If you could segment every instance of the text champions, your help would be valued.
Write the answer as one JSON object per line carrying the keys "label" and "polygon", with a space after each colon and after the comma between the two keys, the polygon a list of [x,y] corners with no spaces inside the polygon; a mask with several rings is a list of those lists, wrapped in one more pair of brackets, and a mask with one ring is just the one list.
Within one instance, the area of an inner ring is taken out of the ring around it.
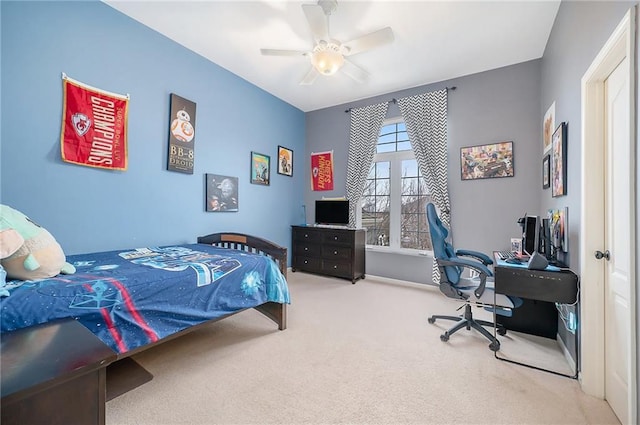
{"label": "text champions", "polygon": [[111,165],[121,162],[121,152],[119,148],[122,135],[120,132],[116,132],[116,128],[123,128],[124,112],[121,108],[116,112],[114,101],[94,96],[91,96],[92,111],[94,120],[93,125],[93,137],[91,141],[91,149],[86,162],[97,165]]}

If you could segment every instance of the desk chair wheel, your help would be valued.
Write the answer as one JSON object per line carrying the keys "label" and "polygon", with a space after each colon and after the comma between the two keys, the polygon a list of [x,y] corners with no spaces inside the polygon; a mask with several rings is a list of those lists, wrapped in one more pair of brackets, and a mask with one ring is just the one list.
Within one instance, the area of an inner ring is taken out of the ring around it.
{"label": "desk chair wheel", "polygon": [[499,351],[500,347],[500,343],[498,341],[494,341],[489,344],[489,346],[490,350],[494,352],[495,352]]}
{"label": "desk chair wheel", "polygon": [[433,317],[429,317],[428,319],[428,323],[432,324],[435,323],[436,319]]}
{"label": "desk chair wheel", "polygon": [[450,333],[446,332],[440,335],[440,337],[441,341],[446,342],[449,340],[449,334]]}
{"label": "desk chair wheel", "polygon": [[502,326],[498,326],[497,329],[497,333],[502,336],[506,335],[507,333],[507,329]]}

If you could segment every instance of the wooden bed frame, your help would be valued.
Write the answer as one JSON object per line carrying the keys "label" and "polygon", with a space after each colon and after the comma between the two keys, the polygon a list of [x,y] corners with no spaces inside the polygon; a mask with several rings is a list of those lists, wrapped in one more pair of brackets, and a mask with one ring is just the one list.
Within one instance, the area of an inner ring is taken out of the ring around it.
{"label": "wooden bed frame", "polygon": [[[105,402],[133,389],[151,380],[153,376],[130,357],[145,350],[240,312],[240,311],[198,324],[166,337],[158,341],[118,355],[75,319],[65,319],[2,334],[2,372],[17,369],[26,357],[40,356],[45,358],[44,365],[51,363],[48,359],[55,356],[65,359],[74,366],[70,368],[55,367],[28,368],[28,381],[21,390],[7,394],[3,391],[1,406],[2,423],[13,424],[32,422],[34,418],[50,417],[52,424],[79,423],[105,425]],[[197,239],[198,243],[261,254],[273,258],[286,279],[287,249],[264,239],[239,233],[214,233]],[[72,335],[64,341],[75,341],[71,344],[56,344],[43,351],[39,345],[31,351],[24,349],[30,345],[19,341],[32,339],[48,332],[53,327],[59,328],[60,334]],[[287,328],[286,304],[267,302],[254,308],[275,322],[281,331]],[[18,350],[20,355],[11,355],[12,350]]]}
{"label": "wooden bed frame", "polygon": [[[110,400],[151,380],[153,376],[130,357],[164,342],[169,341],[213,323],[244,311],[240,310],[233,313],[195,325],[163,338],[159,341],[142,346],[117,356],[117,361],[107,366],[107,388],[106,401]],[[197,238],[197,243],[217,246],[225,248],[249,252],[267,256],[274,260],[282,274],[287,278],[287,248],[278,245],[265,239],[240,233],[227,232],[211,234]],[[277,324],[279,330],[285,330],[287,325],[287,305],[274,302],[267,302],[253,308],[260,312]]]}
{"label": "wooden bed frame", "polygon": [[[267,256],[273,259],[286,279],[287,261],[287,248],[275,244],[265,239],[249,235],[237,233],[215,233],[206,236],[198,237],[197,243],[217,246],[237,250],[255,253]],[[153,343],[148,344],[118,355],[118,360],[137,354],[145,350],[198,329],[209,324],[223,319],[244,311],[239,309],[239,311],[189,327],[183,330],[163,338]],[[282,304],[273,302],[267,302],[253,308],[259,311],[277,324],[279,330],[285,330],[287,325],[286,304]]]}

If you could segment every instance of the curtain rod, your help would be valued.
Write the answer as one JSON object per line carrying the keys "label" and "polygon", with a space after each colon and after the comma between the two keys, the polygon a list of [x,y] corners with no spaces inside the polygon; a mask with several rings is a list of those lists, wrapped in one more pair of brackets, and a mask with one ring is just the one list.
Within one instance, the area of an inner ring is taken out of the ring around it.
{"label": "curtain rod", "polygon": [[[445,89],[453,91],[457,89],[456,85],[451,87],[445,87]],[[390,99],[392,100],[386,101],[388,102],[397,103],[397,99],[395,98]],[[352,110],[352,109],[353,108],[349,108],[343,112],[348,113]]]}

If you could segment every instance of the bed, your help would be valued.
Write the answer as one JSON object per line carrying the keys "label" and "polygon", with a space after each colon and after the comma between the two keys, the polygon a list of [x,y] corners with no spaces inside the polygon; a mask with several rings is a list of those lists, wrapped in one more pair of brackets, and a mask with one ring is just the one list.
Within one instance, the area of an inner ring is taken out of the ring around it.
{"label": "bed", "polygon": [[0,299],[1,333],[54,321],[71,318],[77,320],[116,352],[118,359],[123,359],[162,342],[172,339],[213,321],[219,320],[247,309],[255,308],[275,322],[280,330],[286,329],[286,306],[290,301],[286,278],[287,249],[260,238],[238,233],[217,233],[197,238],[197,244],[151,247],[67,256],[67,261],[76,266],[76,273],[35,281],[12,281],[7,287],[10,295]]}

